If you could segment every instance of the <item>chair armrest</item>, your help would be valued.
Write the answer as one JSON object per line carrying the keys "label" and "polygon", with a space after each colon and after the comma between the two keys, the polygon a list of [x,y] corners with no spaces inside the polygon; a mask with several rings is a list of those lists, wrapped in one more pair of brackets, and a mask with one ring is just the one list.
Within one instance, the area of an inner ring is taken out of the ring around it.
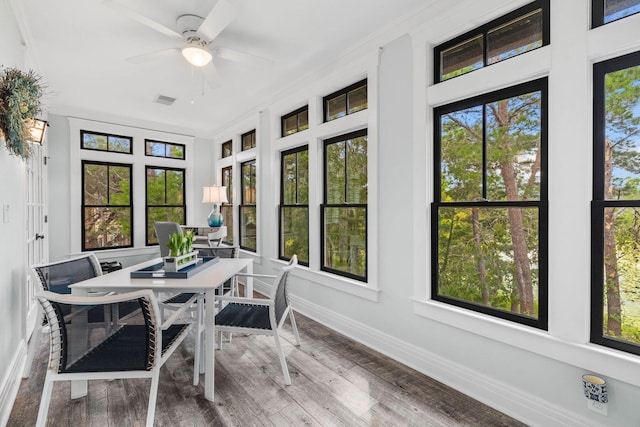
{"label": "chair armrest", "polygon": [[274,306],[274,301],[269,299],[254,298],[236,297],[220,296],[216,296],[215,299],[221,301],[231,302],[235,303],[244,304],[260,305],[269,306]]}
{"label": "chair armrest", "polygon": [[161,326],[161,330],[166,330],[173,325],[177,318],[182,315],[185,311],[190,309],[191,305],[196,301],[200,294],[194,294],[192,297],[183,304],[182,304],[175,310],[171,316],[169,316]]}
{"label": "chair armrest", "polygon": [[262,278],[276,279],[279,276],[274,275],[256,274],[250,273],[236,273],[235,276],[243,277]]}
{"label": "chair armrest", "polygon": [[116,294],[110,294],[99,296],[81,296],[69,294],[60,294],[49,291],[41,291],[35,294],[35,298],[43,298],[60,303],[75,305],[95,305],[108,304],[122,302],[145,297],[149,298],[153,301],[156,301],[155,296],[151,290],[145,289],[136,291]]}

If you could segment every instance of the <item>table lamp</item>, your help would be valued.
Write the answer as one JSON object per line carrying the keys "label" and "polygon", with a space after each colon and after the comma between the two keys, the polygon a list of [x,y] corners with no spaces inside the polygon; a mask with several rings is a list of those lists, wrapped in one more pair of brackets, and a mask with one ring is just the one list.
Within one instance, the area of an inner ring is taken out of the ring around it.
{"label": "table lamp", "polygon": [[226,186],[211,186],[209,187],[203,187],[203,203],[213,203],[213,207],[207,219],[209,227],[219,227],[223,225],[223,217],[220,211],[220,204],[228,202],[226,190]]}

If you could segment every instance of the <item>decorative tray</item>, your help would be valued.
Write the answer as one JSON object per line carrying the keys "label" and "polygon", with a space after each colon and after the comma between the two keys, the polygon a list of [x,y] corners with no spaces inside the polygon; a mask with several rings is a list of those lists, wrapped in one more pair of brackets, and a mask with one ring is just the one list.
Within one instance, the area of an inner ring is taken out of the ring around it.
{"label": "decorative tray", "polygon": [[143,278],[154,279],[158,278],[185,279],[193,276],[206,268],[211,266],[219,261],[219,257],[207,257],[197,258],[197,263],[188,266],[176,272],[169,272],[164,270],[164,261],[139,270],[133,271],[129,274],[131,278]]}

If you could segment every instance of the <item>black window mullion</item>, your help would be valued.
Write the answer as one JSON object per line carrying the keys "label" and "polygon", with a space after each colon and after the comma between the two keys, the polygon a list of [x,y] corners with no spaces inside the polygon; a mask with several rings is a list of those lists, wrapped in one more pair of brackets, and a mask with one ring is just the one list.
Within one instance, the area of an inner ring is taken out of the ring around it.
{"label": "black window mullion", "polygon": [[348,178],[349,180],[348,173],[348,147],[349,145],[348,140],[344,140],[345,146],[344,167],[344,174],[345,178],[344,185],[344,196],[343,203],[347,203],[348,199]]}
{"label": "black window mullion", "polygon": [[487,200],[487,152],[488,148],[487,139],[487,128],[486,124],[487,118],[487,103],[482,103],[482,125],[483,129],[482,134],[482,184],[481,197],[485,200]]}

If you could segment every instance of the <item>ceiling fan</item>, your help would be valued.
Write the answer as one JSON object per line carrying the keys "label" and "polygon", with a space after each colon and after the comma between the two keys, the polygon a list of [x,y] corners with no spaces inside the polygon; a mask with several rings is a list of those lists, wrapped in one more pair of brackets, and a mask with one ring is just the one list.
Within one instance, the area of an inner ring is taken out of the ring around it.
{"label": "ceiling fan", "polygon": [[215,5],[206,17],[189,14],[182,15],[177,18],[175,30],[157,22],[113,0],[103,0],[103,4],[111,8],[122,12],[142,24],[158,32],[175,39],[181,39],[184,47],[178,48],[171,48],[127,58],[129,62],[140,63],[180,52],[189,63],[198,67],[203,67],[210,63],[214,57],[235,61],[250,63],[269,62],[264,58],[226,47],[212,45],[213,40],[237,17],[238,9],[227,0],[218,0]]}

